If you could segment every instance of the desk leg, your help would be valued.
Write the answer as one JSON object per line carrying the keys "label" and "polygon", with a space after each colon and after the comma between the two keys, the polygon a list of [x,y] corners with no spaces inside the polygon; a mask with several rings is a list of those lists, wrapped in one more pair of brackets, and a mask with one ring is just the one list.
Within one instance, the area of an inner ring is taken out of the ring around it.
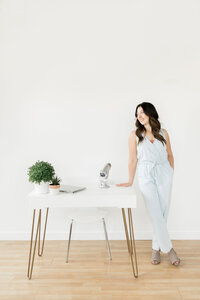
{"label": "desk leg", "polygon": [[32,276],[32,272],[34,263],[35,253],[36,249],[37,241],[38,234],[41,220],[41,209],[39,210],[37,226],[36,232],[34,245],[33,254],[32,253],[32,249],[33,235],[34,231],[35,215],[35,210],[36,212],[35,208],[33,212],[32,230],[31,234],[30,249],[29,255],[28,268],[27,276],[29,279],[30,280]]}
{"label": "desk leg", "polygon": [[[130,255],[132,266],[134,277],[137,278],[138,276],[137,256],[136,252],[136,248],[135,243],[133,226],[132,213],[131,208],[128,208],[128,214],[129,234],[128,232],[126,219],[125,210],[126,209],[122,208],[122,212],[124,224],[125,232],[126,236],[127,244],[128,251]],[[134,267],[133,255],[133,249],[134,251],[135,265]],[[129,237],[130,235],[130,239]]]}
{"label": "desk leg", "polygon": [[42,245],[42,249],[40,249],[40,240],[41,224],[41,216],[40,218],[39,231],[38,246],[38,256],[42,256],[43,255],[44,247],[45,240],[46,230],[48,215],[49,208],[47,208],[46,211],[46,215],[44,228],[43,237]]}

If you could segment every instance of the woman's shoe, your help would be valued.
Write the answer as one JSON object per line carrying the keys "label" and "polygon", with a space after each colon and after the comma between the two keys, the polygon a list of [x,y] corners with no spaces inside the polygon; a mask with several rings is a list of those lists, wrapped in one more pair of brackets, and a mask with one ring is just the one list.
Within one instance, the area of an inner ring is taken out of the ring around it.
{"label": "woman's shoe", "polygon": [[152,249],[152,256],[151,263],[155,265],[155,264],[159,264],[160,262],[160,250],[158,250]]}
{"label": "woman's shoe", "polygon": [[177,255],[174,249],[172,247],[170,251],[168,254],[172,265],[177,266],[180,264],[180,260]]}

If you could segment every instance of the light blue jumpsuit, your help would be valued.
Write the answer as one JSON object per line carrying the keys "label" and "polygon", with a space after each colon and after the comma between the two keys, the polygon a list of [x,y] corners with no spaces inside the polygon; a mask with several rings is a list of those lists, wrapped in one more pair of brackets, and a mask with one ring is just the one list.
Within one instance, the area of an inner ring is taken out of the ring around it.
{"label": "light blue jumpsuit", "polygon": [[[146,137],[145,137],[143,132],[144,139],[137,147],[137,156],[138,160],[137,167],[138,181],[139,187],[145,201],[146,207],[150,215],[152,221],[153,227],[152,249],[159,250],[159,249],[164,253],[169,252],[172,247],[172,243],[169,236],[167,228],[167,220],[171,197],[172,184],[173,180],[173,169],[170,164],[168,160],[168,156],[165,143],[163,146],[162,142],[155,138],[153,143]],[[166,139],[164,131],[161,128],[160,133]],[[137,143],[139,139],[136,135]]]}

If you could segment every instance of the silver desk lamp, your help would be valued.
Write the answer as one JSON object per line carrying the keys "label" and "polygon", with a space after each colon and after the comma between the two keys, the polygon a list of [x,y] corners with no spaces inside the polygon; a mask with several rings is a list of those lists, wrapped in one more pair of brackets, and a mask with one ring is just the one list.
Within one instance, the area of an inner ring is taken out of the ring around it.
{"label": "silver desk lamp", "polygon": [[109,163],[108,162],[100,172],[100,186],[98,187],[103,188],[107,188],[111,187],[107,184],[108,174],[109,176],[109,171],[111,167],[111,164]]}

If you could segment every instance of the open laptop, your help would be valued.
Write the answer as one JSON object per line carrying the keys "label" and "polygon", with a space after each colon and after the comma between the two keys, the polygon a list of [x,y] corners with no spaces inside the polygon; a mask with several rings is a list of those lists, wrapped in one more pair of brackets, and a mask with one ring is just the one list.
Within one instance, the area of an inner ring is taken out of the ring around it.
{"label": "open laptop", "polygon": [[61,185],[60,190],[60,192],[73,193],[86,189],[86,187],[75,186],[69,185]]}

